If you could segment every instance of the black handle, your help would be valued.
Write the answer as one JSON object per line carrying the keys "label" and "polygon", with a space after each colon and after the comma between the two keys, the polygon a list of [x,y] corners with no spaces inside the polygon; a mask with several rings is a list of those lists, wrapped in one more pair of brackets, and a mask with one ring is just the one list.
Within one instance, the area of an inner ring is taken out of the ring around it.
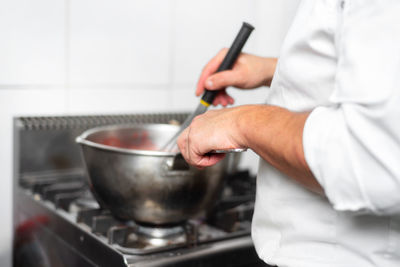
{"label": "black handle", "polygon": [[[216,72],[224,71],[231,69],[234,63],[241,52],[242,49],[251,33],[254,29],[254,27],[248,23],[244,22],[241,28],[224,59],[220,65]],[[216,96],[218,91],[205,90],[201,100],[207,103],[208,105],[212,103]]]}

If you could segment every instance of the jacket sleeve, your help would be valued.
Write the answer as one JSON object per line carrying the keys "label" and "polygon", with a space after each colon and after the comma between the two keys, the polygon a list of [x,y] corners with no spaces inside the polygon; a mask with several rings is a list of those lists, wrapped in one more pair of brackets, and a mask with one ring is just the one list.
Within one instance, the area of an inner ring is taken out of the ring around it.
{"label": "jacket sleeve", "polygon": [[316,178],[324,189],[329,200],[336,210],[389,215],[400,213],[400,14],[400,0],[354,0],[345,2],[335,38],[338,57],[335,88],[330,98],[330,105],[317,107],[311,113],[306,122],[303,134],[303,141],[306,160]]}

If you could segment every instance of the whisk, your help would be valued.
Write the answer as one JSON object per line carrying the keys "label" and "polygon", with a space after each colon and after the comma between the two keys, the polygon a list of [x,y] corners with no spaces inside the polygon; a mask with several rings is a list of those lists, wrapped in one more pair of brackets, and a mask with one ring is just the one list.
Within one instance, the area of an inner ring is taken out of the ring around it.
{"label": "whisk", "polygon": [[[176,141],[179,136],[190,124],[195,117],[207,111],[208,108],[212,103],[216,96],[218,92],[216,91],[206,90],[200,100],[200,102],[194,112],[189,115],[185,120],[180,127],[178,131],[165,145],[161,147],[161,150],[169,152],[174,151],[178,151]],[[222,62],[216,72],[219,72],[231,69],[251,33],[255,28],[247,22],[243,22],[242,26],[240,30]],[[211,153],[219,153],[242,152],[247,149],[237,148],[238,149],[226,150],[219,150],[211,151]]]}

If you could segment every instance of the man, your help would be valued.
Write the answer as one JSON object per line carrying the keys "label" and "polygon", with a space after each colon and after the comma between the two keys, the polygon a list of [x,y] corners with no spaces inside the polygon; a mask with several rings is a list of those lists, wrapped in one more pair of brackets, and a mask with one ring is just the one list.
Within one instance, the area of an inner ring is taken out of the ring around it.
{"label": "man", "polygon": [[[252,235],[258,255],[267,263],[281,266],[305,267],[344,266],[400,266],[400,40],[400,0],[303,0],[281,50],[281,55],[276,67],[276,60],[243,54],[238,59],[232,70],[214,74],[226,51],[222,51],[208,63],[201,75],[196,92],[199,96],[205,89],[216,90],[230,86],[247,89],[271,84],[265,105],[248,105],[208,112],[196,118],[178,139],[179,147],[187,162],[200,168],[216,164],[222,156],[205,154],[214,149],[249,148],[255,151],[261,158],[257,182],[256,206],[253,220]],[[213,104],[233,104],[233,99],[223,90]]]}

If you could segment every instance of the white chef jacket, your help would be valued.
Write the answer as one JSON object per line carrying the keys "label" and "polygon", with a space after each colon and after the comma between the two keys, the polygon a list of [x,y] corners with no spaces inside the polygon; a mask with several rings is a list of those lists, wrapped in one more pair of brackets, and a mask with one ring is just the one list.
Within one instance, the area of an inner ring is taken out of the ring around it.
{"label": "white chef jacket", "polygon": [[342,266],[361,267],[400,267],[400,261],[400,0],[303,0],[300,5],[298,12],[284,42],[275,75],[267,99],[267,103],[284,107],[294,111],[312,111],[306,122],[303,134],[303,141],[306,160],[316,178],[325,190],[326,197],[313,193],[261,160],[257,182],[256,204],[252,228],[252,235],[258,254],[265,262],[279,266],[308,267]]}

